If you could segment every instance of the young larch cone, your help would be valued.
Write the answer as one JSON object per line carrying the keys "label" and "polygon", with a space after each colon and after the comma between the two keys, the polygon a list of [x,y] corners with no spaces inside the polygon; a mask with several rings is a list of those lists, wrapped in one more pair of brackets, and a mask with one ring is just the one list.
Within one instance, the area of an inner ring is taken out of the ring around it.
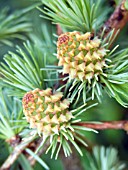
{"label": "young larch cone", "polygon": [[57,57],[59,60],[58,66],[63,66],[63,74],[69,74],[69,78],[72,79],[76,78],[77,79],[82,81],[87,80],[90,84],[92,78],[96,77],[96,79],[98,79],[98,75],[103,72],[103,69],[105,65],[106,67],[105,60],[106,50],[105,48],[101,46],[101,40],[96,37],[94,38],[92,38],[92,36],[90,32],[84,33],[86,34],[81,34],[78,32],[66,32],[68,33],[61,34],[58,39],[57,46]]}
{"label": "young larch cone", "polygon": [[63,95],[62,92],[57,92],[53,93],[52,91],[53,90],[49,88],[45,90],[36,89],[32,91],[26,93],[22,100],[23,106],[23,110],[26,117],[26,120],[30,123],[30,127],[32,128],[36,128],[37,129],[39,134],[43,133],[42,134],[46,137],[55,134],[59,134],[60,131],[63,130],[65,131],[67,126],[69,125],[69,121],[73,118],[72,114],[68,110],[70,102],[66,99],[62,100]]}

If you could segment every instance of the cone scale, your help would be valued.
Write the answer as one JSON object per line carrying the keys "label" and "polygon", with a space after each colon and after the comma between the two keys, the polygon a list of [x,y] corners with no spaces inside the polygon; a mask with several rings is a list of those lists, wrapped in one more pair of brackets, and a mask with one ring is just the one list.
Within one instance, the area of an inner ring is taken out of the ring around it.
{"label": "cone scale", "polygon": [[57,57],[59,60],[58,66],[63,66],[63,74],[69,74],[69,78],[72,79],[76,79],[81,81],[85,81],[87,80],[90,84],[92,79],[96,76],[96,77],[103,72],[103,68],[106,66],[105,61],[106,49],[101,46],[101,40],[96,37],[92,39],[92,37],[91,33],[87,32],[87,33],[81,35],[79,32],[66,32],[68,33],[61,34],[58,39],[57,46]]}
{"label": "cone scale", "polygon": [[70,111],[68,111],[69,105],[70,104],[68,100],[66,99],[62,100],[63,95],[61,92],[57,92],[53,93],[52,91],[53,90],[49,88],[45,90],[36,89],[25,94],[22,101],[23,105],[23,109],[26,119],[30,124],[30,128],[34,128],[37,129],[39,134],[43,134],[44,138],[45,137],[56,134],[60,135],[59,134],[59,133],[62,129],[66,129],[66,128],[69,124],[69,122],[73,117]]}

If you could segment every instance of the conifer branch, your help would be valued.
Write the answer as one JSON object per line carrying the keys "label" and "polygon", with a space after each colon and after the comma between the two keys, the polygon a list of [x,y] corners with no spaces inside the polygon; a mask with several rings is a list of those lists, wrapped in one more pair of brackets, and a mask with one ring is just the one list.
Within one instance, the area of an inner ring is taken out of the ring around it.
{"label": "conifer branch", "polygon": [[[109,32],[114,29],[115,34],[112,35],[114,35],[119,31],[121,31],[127,23],[128,21],[128,11],[125,7],[125,4],[126,0],[122,0],[121,4],[118,6],[116,8],[110,17],[105,23],[101,29],[100,28],[99,35],[103,30],[105,27],[105,32],[104,36],[105,38],[107,34],[108,35]],[[62,34],[62,30],[59,24],[57,26],[57,34],[60,35]]]}
{"label": "conifer branch", "polygon": [[30,141],[28,138],[28,141],[24,141],[24,140],[19,143],[16,144],[18,145],[15,145],[12,153],[10,154],[1,167],[0,170],[8,170],[11,166],[17,159],[22,152],[27,148],[32,141],[33,139],[33,137],[31,137]]}
{"label": "conifer branch", "polygon": [[[12,72],[8,72],[7,66],[2,63],[1,70],[2,68],[2,75],[5,76],[7,82],[15,87],[17,87],[23,91],[23,93],[30,90],[34,90],[36,87],[41,88],[45,87],[45,81],[47,81],[50,79],[46,79],[45,74],[42,73],[41,70],[47,70],[45,62],[45,58],[44,56],[43,66],[40,64],[42,60],[37,60],[38,62],[35,61],[35,48],[33,49],[29,44],[25,46],[28,51],[30,55],[32,60],[32,65],[30,62],[30,67],[26,72],[27,65],[29,61],[29,55],[24,55],[24,51],[19,48],[19,57],[17,54],[10,52],[6,55],[5,60],[8,64]],[[70,146],[65,142],[70,141],[74,145],[78,152],[82,155],[82,153],[78,145],[73,140],[76,139],[86,146],[86,142],[82,140],[79,130],[90,131],[97,132],[93,129],[99,130],[110,129],[120,129],[128,131],[128,121],[123,120],[121,121],[114,121],[94,123],[90,122],[76,123],[72,126],[67,126],[67,131],[62,129],[62,133],[59,137],[55,136],[50,147],[49,147],[47,153],[51,147],[56,146],[52,150],[54,154],[57,144],[58,140],[60,140],[60,144],[56,154],[56,159],[58,156],[58,154],[62,145],[66,154],[64,155],[68,155],[73,151],[70,151]],[[119,61],[114,69],[109,69],[110,71],[107,73],[109,74],[108,79],[102,77],[102,83],[101,85],[106,83],[108,88],[112,93],[116,96],[118,101],[124,106],[128,105],[120,99],[120,96],[117,97],[116,92],[118,92],[122,95],[127,98],[127,95],[125,95],[125,91],[127,86],[127,62],[125,58],[127,55],[127,49],[126,51],[126,55],[119,56],[120,54],[116,57],[113,58],[116,59],[112,62],[115,64],[119,57],[122,59],[119,64]],[[119,29],[121,30],[126,24],[128,20],[128,12],[125,8],[125,0],[122,1],[122,2],[116,9],[109,19],[102,28],[102,29],[106,28],[105,32],[105,36],[108,35],[111,30],[115,29],[114,32],[116,34]],[[38,142],[32,142],[34,138],[30,138],[32,139],[26,142],[22,141],[18,141],[15,146],[15,147],[11,145],[12,140],[9,144],[13,147],[13,151],[9,156],[0,169],[1,170],[8,169],[17,159],[22,152],[27,148],[31,148],[31,145],[34,144],[33,151],[38,150],[41,142],[42,137]],[[73,154],[70,160],[67,159],[65,160],[63,158],[65,166],[66,166],[71,170],[71,161],[74,165],[74,156]],[[85,30],[93,30],[93,19],[88,19],[90,24],[86,24],[88,28],[81,27]],[[30,162],[31,166],[35,165],[34,155],[27,157]],[[61,26],[57,25],[57,33],[59,36],[62,32]],[[75,162],[78,162],[76,166],[80,169],[78,157],[75,154]],[[76,117],[85,111],[85,108],[78,113],[74,114]],[[37,156],[42,154],[46,148],[44,148],[37,153]],[[97,84],[98,93],[102,87]],[[22,65],[19,66],[19,62],[16,61],[21,61]],[[73,95],[72,100],[75,98],[74,93]],[[39,55],[39,59],[42,59],[42,54],[41,57]],[[116,86],[111,83],[115,82]],[[92,12],[94,8],[90,8]],[[121,88],[125,88],[124,92]],[[90,18],[94,18],[90,15],[89,16]],[[33,78],[34,73],[36,78]],[[66,165],[66,160],[69,165]],[[86,101],[84,95],[84,102]],[[25,77],[24,79],[24,75],[28,75]],[[115,89],[115,95],[113,92]],[[70,130],[70,128],[73,132],[73,134]],[[78,27],[74,27],[76,28],[81,29]],[[110,36],[112,40],[113,37]],[[33,73],[31,74],[29,76],[29,73]],[[74,128],[74,131],[71,129]],[[93,41],[93,45],[95,44]],[[79,88],[81,87],[83,86],[79,86]],[[79,108],[82,109],[83,107]],[[112,52],[109,53],[112,54]],[[73,121],[76,122],[76,120]],[[69,25],[70,27],[70,22]],[[109,58],[108,59],[110,62]],[[13,81],[12,79],[13,76]],[[11,79],[11,84],[10,82]],[[78,132],[78,137],[77,135]],[[111,64],[110,67],[111,68]],[[37,147],[36,144],[37,143]]]}
{"label": "conifer branch", "polygon": [[127,131],[128,131],[128,121],[126,120],[122,120],[120,121],[109,121],[97,123],[77,123],[77,125],[89,128],[92,128],[96,130],[100,130],[111,129],[118,129],[116,130],[121,129]]}
{"label": "conifer branch", "polygon": [[16,161],[19,156],[23,151],[29,144],[27,141],[26,144],[22,144],[25,142],[21,142],[20,144],[20,148],[19,145],[16,146],[13,151],[9,156],[6,161],[5,161],[0,169],[1,170],[8,170],[6,169],[10,168],[11,165]]}
{"label": "conifer branch", "polygon": [[[32,142],[33,148],[34,153],[40,145],[41,141],[42,143],[43,137],[42,137],[40,138],[36,141],[34,141]],[[49,145],[49,142],[46,142],[44,146],[37,154],[39,156],[40,156],[44,153],[45,153],[46,150]],[[34,166],[37,160],[32,156],[30,155],[29,154],[28,158],[27,158],[30,163],[31,166]]]}
{"label": "conifer branch", "polygon": [[105,23],[101,29],[101,33],[102,31],[105,27],[105,37],[113,28],[116,35],[117,31],[121,31],[127,23],[128,21],[128,11],[125,7],[125,4],[126,0],[122,0],[121,4],[118,6],[117,6],[115,10],[110,17]]}

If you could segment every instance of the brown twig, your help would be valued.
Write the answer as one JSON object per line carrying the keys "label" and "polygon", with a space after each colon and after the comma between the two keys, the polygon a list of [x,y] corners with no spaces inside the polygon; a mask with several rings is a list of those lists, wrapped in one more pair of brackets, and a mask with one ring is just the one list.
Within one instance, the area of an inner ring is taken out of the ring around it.
{"label": "brown twig", "polygon": [[60,36],[63,32],[61,27],[58,23],[56,27],[57,27],[57,35]]}
{"label": "brown twig", "polygon": [[115,35],[119,29],[120,32],[128,22],[128,11],[125,7],[125,5],[124,5],[126,0],[122,0],[121,4],[118,6],[116,8],[112,15],[110,17],[105,23],[101,29],[100,32],[102,32],[102,31],[105,27],[105,37],[113,28],[114,30]]}
{"label": "brown twig", "polygon": [[31,138],[26,141],[24,141],[24,140],[19,143],[18,142],[16,146],[14,146],[13,151],[6,160],[1,167],[0,170],[8,170],[10,167],[16,160],[19,156],[24,150],[24,149],[28,147],[28,146],[33,140],[35,136],[31,136],[33,137],[29,137]]}
{"label": "brown twig", "polygon": [[[47,142],[46,142],[42,149],[39,150],[37,154],[39,156],[41,156],[44,152],[45,154],[45,152],[49,145],[49,141]],[[32,156],[31,155],[27,157],[28,161],[29,161],[31,166],[34,166],[36,162],[36,159]],[[33,152],[35,152],[40,145],[41,141],[42,143],[43,138],[42,136],[39,140],[38,138],[36,145],[34,145]]]}
{"label": "brown twig", "polygon": [[28,145],[28,142],[25,146],[25,143],[24,146],[22,142],[21,145],[17,145],[14,149],[13,151],[9,156],[0,169],[1,170],[8,170],[6,169],[10,168],[11,164],[12,165],[22,152]]}
{"label": "brown twig", "polygon": [[120,121],[111,121],[96,123],[77,123],[77,125],[90,128],[97,130],[113,129],[121,129],[127,131],[128,131],[128,121],[126,120],[122,120]]}

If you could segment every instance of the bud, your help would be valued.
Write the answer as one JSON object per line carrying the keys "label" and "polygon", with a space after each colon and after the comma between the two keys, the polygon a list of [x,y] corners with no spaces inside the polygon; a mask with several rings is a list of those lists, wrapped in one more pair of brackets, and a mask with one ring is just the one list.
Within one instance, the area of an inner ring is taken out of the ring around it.
{"label": "bud", "polygon": [[[34,90],[29,92],[25,94],[22,101],[24,113],[26,117],[26,120],[30,123],[30,127],[32,128],[36,128],[37,129],[39,134],[41,134],[42,133],[45,137],[51,135],[55,134],[59,134],[59,132],[62,128],[61,127],[65,126],[66,129],[66,124],[69,124],[69,122],[73,117],[71,113],[68,110],[70,102],[66,99],[62,100],[63,94],[60,92],[58,92],[52,93],[52,89],[40,90],[41,89],[36,89]],[[66,42],[68,40],[66,39],[62,40]]]}
{"label": "bud", "polygon": [[[75,78],[81,81],[85,81],[86,79],[90,84],[92,79],[97,75],[97,76],[103,72],[103,68],[105,67],[105,60],[106,50],[105,48],[101,46],[101,40],[96,37],[92,38],[92,37],[91,33],[87,32],[87,33],[81,35],[79,32],[66,32],[68,33],[61,34],[59,38],[58,37],[57,48],[57,54],[59,61],[58,65],[61,66],[63,66],[63,74],[69,74],[70,79],[74,79]],[[104,61],[104,65],[103,63]]]}

